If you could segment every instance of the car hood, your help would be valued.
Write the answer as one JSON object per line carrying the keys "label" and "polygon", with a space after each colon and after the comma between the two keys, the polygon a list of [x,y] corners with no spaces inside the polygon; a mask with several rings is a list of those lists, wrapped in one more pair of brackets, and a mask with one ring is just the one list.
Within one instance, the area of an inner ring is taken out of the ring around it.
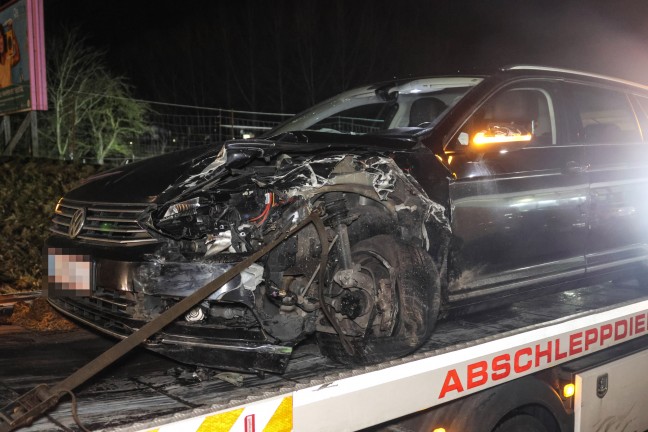
{"label": "car hood", "polygon": [[217,154],[221,146],[202,146],[195,148],[166,154],[109,170],[90,177],[84,180],[81,185],[67,194],[66,199],[93,202],[137,203],[156,202],[161,192],[180,178],[201,160]]}
{"label": "car hood", "polygon": [[179,199],[193,192],[229,175],[231,169],[240,168],[257,158],[271,159],[280,154],[296,154],[305,155],[376,152],[381,153],[404,151],[412,149],[418,141],[406,132],[402,134],[376,135],[352,135],[336,134],[312,131],[299,131],[259,140],[231,140],[222,145],[208,145],[155,157],[104,172],[86,179],[83,184],[66,195],[67,199],[91,202],[150,203],[160,204]]}

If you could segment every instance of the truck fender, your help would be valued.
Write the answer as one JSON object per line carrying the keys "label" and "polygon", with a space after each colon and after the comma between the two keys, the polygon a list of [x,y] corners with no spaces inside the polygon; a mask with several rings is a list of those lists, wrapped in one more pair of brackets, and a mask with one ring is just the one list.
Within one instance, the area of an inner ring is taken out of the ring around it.
{"label": "truck fender", "polygon": [[570,421],[572,416],[567,414],[560,397],[550,385],[532,376],[524,377],[442,405],[412,416],[404,423],[413,430],[431,430],[440,427],[450,430],[485,432],[490,432],[494,430],[501,420],[517,410],[533,415],[533,411],[525,411],[523,407],[540,406],[551,414],[555,423],[548,429],[563,432],[571,431]]}

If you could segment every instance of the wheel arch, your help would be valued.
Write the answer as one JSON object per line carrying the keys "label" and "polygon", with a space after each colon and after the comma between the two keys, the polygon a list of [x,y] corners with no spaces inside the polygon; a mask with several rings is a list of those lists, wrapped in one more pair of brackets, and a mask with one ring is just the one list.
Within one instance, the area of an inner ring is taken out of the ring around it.
{"label": "wheel arch", "polygon": [[[475,416],[484,426],[482,431],[489,432],[493,430],[502,422],[517,413],[523,413],[532,415],[544,423],[551,419],[555,422],[549,430],[555,430],[563,432],[567,432],[570,417],[566,412],[561,399],[556,390],[547,383],[534,376],[519,378],[504,384],[485,391],[483,396],[480,392],[474,400],[475,409],[481,412],[481,416]],[[458,430],[473,430],[469,428]]]}
{"label": "wheel arch", "polygon": [[529,376],[514,380],[469,396],[432,408],[403,420],[403,424],[414,430],[427,431],[441,426],[449,430],[461,430],[479,432],[492,432],[501,423],[518,414],[532,415],[546,425],[547,429],[552,431],[567,432],[572,430],[570,423],[572,417],[566,412],[559,395],[549,384],[533,376]]}

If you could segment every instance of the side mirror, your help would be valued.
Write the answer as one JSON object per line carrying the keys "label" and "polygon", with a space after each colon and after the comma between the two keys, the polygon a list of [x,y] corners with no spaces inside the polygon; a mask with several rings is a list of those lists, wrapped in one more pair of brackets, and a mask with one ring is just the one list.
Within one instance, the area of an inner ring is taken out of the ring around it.
{"label": "side mirror", "polygon": [[530,142],[534,135],[530,132],[522,125],[514,123],[490,123],[488,128],[475,133],[470,140],[470,144],[477,147],[494,144],[515,143],[521,143]]}

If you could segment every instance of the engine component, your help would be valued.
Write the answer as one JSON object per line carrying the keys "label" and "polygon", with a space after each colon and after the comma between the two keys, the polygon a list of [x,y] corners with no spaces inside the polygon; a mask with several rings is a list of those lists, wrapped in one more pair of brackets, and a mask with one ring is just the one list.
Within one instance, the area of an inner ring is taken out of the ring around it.
{"label": "engine component", "polygon": [[206,316],[204,309],[200,306],[199,306],[192,309],[187,313],[186,313],[184,318],[186,322],[191,323],[200,322],[204,320]]}
{"label": "engine component", "polygon": [[346,316],[350,319],[353,320],[364,314],[368,313],[368,307],[370,303],[365,292],[363,291],[352,291],[350,292],[345,292],[342,296],[339,302],[338,310],[341,314]]}

